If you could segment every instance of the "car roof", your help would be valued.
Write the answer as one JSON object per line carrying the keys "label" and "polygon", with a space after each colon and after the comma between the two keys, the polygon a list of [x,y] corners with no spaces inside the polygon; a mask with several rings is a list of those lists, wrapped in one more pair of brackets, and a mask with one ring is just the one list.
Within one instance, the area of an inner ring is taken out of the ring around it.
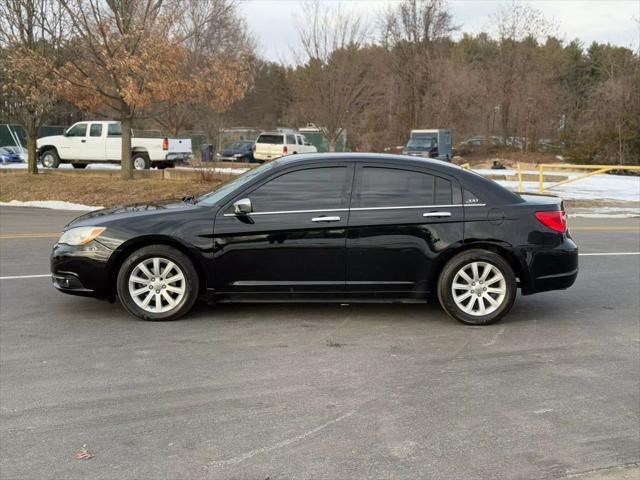
{"label": "car roof", "polygon": [[449,170],[457,172],[462,171],[461,167],[455,164],[443,161],[414,156],[393,154],[375,153],[349,152],[338,152],[334,153],[312,153],[291,155],[278,158],[280,165],[291,165],[295,163],[308,162],[316,160],[346,160],[360,162],[364,162],[372,160],[394,162],[436,168],[440,170]]}

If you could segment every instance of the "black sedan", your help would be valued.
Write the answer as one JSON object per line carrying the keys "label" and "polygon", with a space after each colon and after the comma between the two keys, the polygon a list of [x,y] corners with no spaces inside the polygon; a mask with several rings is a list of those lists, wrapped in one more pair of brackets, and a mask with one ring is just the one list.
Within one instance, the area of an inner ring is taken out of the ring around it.
{"label": "black sedan", "polygon": [[253,141],[237,141],[225,147],[220,151],[216,153],[216,157],[220,160],[226,161],[245,162],[245,163],[254,161],[253,152]]}
{"label": "black sedan", "polygon": [[174,320],[188,312],[198,297],[211,302],[307,301],[355,302],[360,301],[416,302],[437,297],[447,313],[466,324],[487,324],[498,320],[510,311],[519,286],[523,295],[571,287],[578,273],[578,250],[567,228],[562,202],[556,197],[518,195],[483,177],[448,163],[414,157],[356,153],[352,154],[314,154],[283,157],[252,170],[208,194],[172,203],[118,207],[85,214],[69,224],[53,249],[51,261],[54,286],[63,292],[113,300],[117,297],[130,313],[145,320]]}

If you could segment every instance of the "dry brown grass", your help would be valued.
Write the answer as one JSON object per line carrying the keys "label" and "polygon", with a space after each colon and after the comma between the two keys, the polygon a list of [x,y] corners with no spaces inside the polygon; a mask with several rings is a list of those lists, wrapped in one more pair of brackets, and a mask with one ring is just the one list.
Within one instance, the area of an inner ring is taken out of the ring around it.
{"label": "dry brown grass", "polygon": [[79,176],[65,175],[39,175],[31,176],[23,173],[0,174],[0,201],[18,200],[22,201],[37,200],[58,200],[94,206],[112,206],[121,204],[145,202],[174,199],[189,195],[196,195],[212,190],[218,185],[228,180],[229,176],[207,176],[206,181],[195,181],[152,179],[138,179],[126,181],[118,178],[86,175]]}

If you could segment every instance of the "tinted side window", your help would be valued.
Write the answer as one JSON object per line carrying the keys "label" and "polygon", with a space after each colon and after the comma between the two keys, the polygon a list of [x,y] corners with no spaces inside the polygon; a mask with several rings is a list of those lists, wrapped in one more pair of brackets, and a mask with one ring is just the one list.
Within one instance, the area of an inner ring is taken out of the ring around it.
{"label": "tinted side window", "polygon": [[259,187],[249,195],[254,212],[304,210],[347,208],[350,189],[350,184],[348,183],[349,169],[345,167],[326,167],[294,171],[280,176]]}
{"label": "tinted side window", "polygon": [[375,167],[363,167],[358,206],[363,208],[374,207],[413,206],[433,205],[434,195],[434,177],[428,174],[412,171]]}
{"label": "tinted side window", "polygon": [[297,135],[296,137],[297,141],[298,146],[299,145],[303,145],[302,137],[299,135]]}
{"label": "tinted side window", "polygon": [[451,182],[445,179],[436,176],[435,200],[434,205],[450,205],[453,203],[452,196],[452,187]]}
{"label": "tinted side window", "polygon": [[108,137],[121,137],[122,133],[121,126],[122,125],[114,123],[112,124],[108,124],[108,128],[107,133]]}
{"label": "tinted side window", "polygon": [[79,123],[81,124],[77,124],[67,131],[67,136],[70,137],[82,137],[86,136],[87,124],[85,123]]}
{"label": "tinted side window", "polygon": [[296,144],[295,136],[293,135],[287,134],[286,136],[287,140],[286,144]]}
{"label": "tinted side window", "polygon": [[463,194],[463,201],[464,205],[477,204],[481,203],[480,199],[472,192],[468,190],[464,189]]}
{"label": "tinted side window", "polygon": [[91,124],[90,129],[90,136],[93,137],[100,137],[102,134],[102,124]]}

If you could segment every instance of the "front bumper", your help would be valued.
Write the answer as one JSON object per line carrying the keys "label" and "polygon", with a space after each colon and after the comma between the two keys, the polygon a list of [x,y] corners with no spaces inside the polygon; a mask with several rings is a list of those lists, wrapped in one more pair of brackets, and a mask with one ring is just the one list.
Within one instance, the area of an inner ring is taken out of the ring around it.
{"label": "front bumper", "polygon": [[95,240],[86,245],[80,246],[72,246],[57,243],[53,248],[50,260],[53,286],[61,292],[74,295],[87,296],[106,299],[111,297],[109,285],[108,263],[113,251]]}

